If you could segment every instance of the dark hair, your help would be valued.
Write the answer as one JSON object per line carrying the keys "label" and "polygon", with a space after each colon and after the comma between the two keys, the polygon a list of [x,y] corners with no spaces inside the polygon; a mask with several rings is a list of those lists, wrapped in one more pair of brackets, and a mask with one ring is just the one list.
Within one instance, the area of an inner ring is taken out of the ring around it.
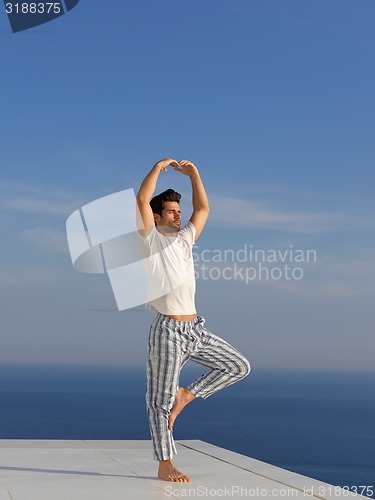
{"label": "dark hair", "polygon": [[162,211],[164,208],[164,202],[172,201],[179,203],[182,195],[172,189],[167,189],[167,190],[153,197],[150,202],[150,205],[153,213],[158,214],[162,217]]}

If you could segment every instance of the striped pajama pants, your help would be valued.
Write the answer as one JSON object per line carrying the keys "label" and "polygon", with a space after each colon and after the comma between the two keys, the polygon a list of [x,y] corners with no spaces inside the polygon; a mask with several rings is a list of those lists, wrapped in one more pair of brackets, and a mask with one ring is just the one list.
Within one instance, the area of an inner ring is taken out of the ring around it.
{"label": "striped pajama pants", "polygon": [[199,315],[192,321],[186,322],[172,319],[162,314],[158,313],[151,326],[148,345],[147,378],[146,406],[150,424],[150,430],[153,446],[155,460],[165,460],[172,459],[173,455],[177,453],[172,433],[168,428],[168,419],[179,385],[179,377],[181,369],[188,359],[192,360],[209,368],[208,372],[204,374],[188,386],[193,395],[205,399],[220,390],[240,380],[250,373],[250,364],[246,358],[227,342],[204,328],[205,319]]}

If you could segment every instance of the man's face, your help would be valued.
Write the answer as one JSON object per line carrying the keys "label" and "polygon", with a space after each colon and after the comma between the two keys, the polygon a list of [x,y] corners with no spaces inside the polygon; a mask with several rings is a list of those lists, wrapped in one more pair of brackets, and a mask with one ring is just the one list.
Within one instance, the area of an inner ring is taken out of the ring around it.
{"label": "man's face", "polygon": [[180,216],[181,216],[180,208],[178,202],[168,201],[164,203],[164,207],[162,211],[162,217],[158,214],[154,214],[154,218],[158,227],[161,226],[166,226],[166,228],[171,228],[171,230],[178,231],[180,230],[181,220]]}

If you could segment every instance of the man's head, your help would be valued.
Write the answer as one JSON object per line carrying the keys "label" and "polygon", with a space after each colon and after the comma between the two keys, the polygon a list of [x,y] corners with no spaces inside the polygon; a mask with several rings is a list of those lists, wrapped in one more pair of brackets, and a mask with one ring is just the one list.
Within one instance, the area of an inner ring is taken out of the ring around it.
{"label": "man's head", "polygon": [[179,231],[181,222],[179,202],[181,198],[180,194],[172,189],[168,189],[151,199],[150,203],[154,216],[155,226],[166,226],[175,230],[173,231]]}

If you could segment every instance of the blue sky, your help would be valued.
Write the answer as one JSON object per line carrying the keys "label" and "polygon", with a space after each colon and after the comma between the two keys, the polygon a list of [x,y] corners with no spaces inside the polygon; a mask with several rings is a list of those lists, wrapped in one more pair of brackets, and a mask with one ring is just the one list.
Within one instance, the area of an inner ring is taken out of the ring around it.
{"label": "blue sky", "polygon": [[[72,212],[84,204],[117,191],[138,186],[155,161],[167,156],[192,159],[199,168],[213,208],[204,233],[197,243],[196,253],[207,249],[239,249],[248,244],[261,249],[316,249],[318,262],[303,265],[304,275],[300,281],[260,280],[247,284],[240,280],[198,280],[197,303],[199,313],[207,318],[207,326],[243,351],[255,367],[373,370],[374,236],[375,217],[374,196],[374,29],[375,4],[371,1],[251,1],[247,0],[191,2],[93,2],[82,0],[68,15],[29,31],[12,34],[4,13],[0,12],[1,98],[0,198],[1,260],[0,276],[2,348],[0,362],[99,364],[143,364],[145,348],[151,314],[143,310],[116,312],[114,299],[106,276],[77,274],[72,268],[65,236],[65,221]],[[183,194],[183,215],[189,219],[189,180],[171,170],[160,178],[159,190],[172,186]]]}

